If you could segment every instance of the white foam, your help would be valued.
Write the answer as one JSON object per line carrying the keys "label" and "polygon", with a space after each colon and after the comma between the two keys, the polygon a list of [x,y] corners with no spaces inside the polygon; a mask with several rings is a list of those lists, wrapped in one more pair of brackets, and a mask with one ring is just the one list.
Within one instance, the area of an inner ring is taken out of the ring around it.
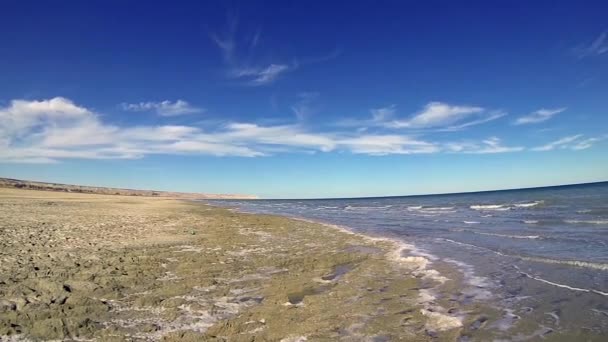
{"label": "white foam", "polygon": [[538,277],[533,276],[528,273],[519,270],[519,272],[527,277],[538,281],[547,284],[561,288],[564,288],[573,291],[581,292],[592,293],[608,297],[608,293],[597,290],[591,289],[579,288],[563,284],[557,283]]}
{"label": "white foam", "polygon": [[536,220],[524,220],[523,222],[527,224],[536,224],[540,221]]}
{"label": "white foam", "polygon": [[305,336],[290,336],[280,340],[280,342],[302,342],[307,341],[307,337]]}
{"label": "white foam", "polygon": [[450,263],[454,264],[458,266],[463,275],[463,279],[465,284],[469,285],[472,288],[464,289],[462,292],[467,295],[476,300],[485,300],[489,299],[493,297],[491,291],[486,289],[493,286],[486,278],[475,275],[475,271],[473,266],[453,259],[444,259],[444,261]]}
{"label": "white foam", "polygon": [[380,206],[376,207],[370,206],[353,206],[349,205],[345,207],[344,210],[354,211],[361,210],[380,210],[387,209],[392,207],[392,205]]}
{"label": "white foam", "polygon": [[463,221],[463,223],[468,224],[478,224],[481,222],[475,221]]}
{"label": "white foam", "polygon": [[431,290],[427,289],[420,289],[418,295],[418,303],[421,304],[426,304],[431,303],[436,299],[435,295],[431,293]]}
{"label": "white foam", "polygon": [[529,261],[536,262],[546,263],[551,264],[558,264],[579,267],[595,269],[604,271],[608,270],[608,263],[600,263],[584,261],[572,260],[559,260],[546,258],[526,256],[505,254],[488,248],[478,246],[471,244],[455,241],[450,239],[442,238],[438,238],[437,240],[474,248],[490,252],[500,256],[516,258]]}
{"label": "white foam", "polygon": [[454,207],[424,207],[420,210],[427,211],[450,211],[454,209]]}
{"label": "white foam", "polygon": [[566,223],[577,224],[598,224],[596,225],[608,224],[608,220],[565,220]]}
{"label": "white foam", "polygon": [[462,327],[462,319],[458,317],[451,316],[438,312],[432,311],[425,309],[421,309],[420,312],[428,318],[425,326],[428,330],[435,331],[443,331]]}
{"label": "white foam", "polygon": [[520,203],[514,204],[515,207],[524,208],[533,207],[538,205],[544,203],[544,201],[534,201],[536,202],[526,203]]}
{"label": "white foam", "polygon": [[521,259],[532,261],[545,263],[552,264],[557,264],[574,266],[579,267],[595,269],[604,271],[608,270],[608,263],[600,263],[584,261],[574,260],[561,260],[545,258],[535,257],[520,256]]}
{"label": "white foam", "polygon": [[491,233],[472,231],[468,231],[475,234],[482,235],[492,236],[509,238],[520,239],[538,239],[541,237],[537,235],[515,235],[505,234]]}
{"label": "white foam", "polygon": [[560,319],[556,312],[545,312],[545,315],[547,315],[553,318],[554,320],[555,325],[559,325],[560,323]]}
{"label": "white foam", "polygon": [[505,207],[505,205],[497,205],[493,204],[491,205],[471,205],[470,208],[474,210],[483,210],[481,211],[488,210],[510,210],[510,208],[509,207]]}

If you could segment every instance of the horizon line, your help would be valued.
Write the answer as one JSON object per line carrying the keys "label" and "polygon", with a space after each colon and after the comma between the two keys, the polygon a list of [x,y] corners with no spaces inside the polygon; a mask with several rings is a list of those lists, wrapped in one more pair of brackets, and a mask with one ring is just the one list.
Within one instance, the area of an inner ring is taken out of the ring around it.
{"label": "horizon line", "polygon": [[457,192],[437,193],[402,195],[374,196],[348,197],[302,198],[266,198],[244,199],[248,201],[284,201],[299,200],[303,201],[318,200],[348,200],[383,199],[397,198],[414,197],[441,196],[461,195],[468,194],[472,194],[515,191],[528,190],[569,187],[594,185],[604,183],[608,183],[608,180],[603,180],[601,181],[597,181],[551,185],[547,185],[518,188],[496,189],[487,190],[469,191]]}
{"label": "horizon line", "polygon": [[[244,200],[249,201],[282,201],[299,200],[303,201],[318,200],[347,200],[383,199],[413,197],[444,196],[501,192],[542,189],[581,186],[592,185],[604,183],[608,183],[608,180],[602,180],[600,181],[594,181],[577,183],[573,183],[516,188],[498,189],[471,191],[436,193],[401,195],[373,196],[347,197],[329,197],[307,198],[265,198],[235,199],[208,199],[200,198],[203,200],[217,200],[240,201]],[[200,192],[188,192],[173,190],[162,190],[134,188],[125,188],[110,186],[86,185],[34,180],[30,179],[23,179],[8,177],[4,177],[0,176],[0,179],[5,179],[14,181],[43,183],[59,185],[93,187],[110,189],[114,189],[138,191],[149,191],[181,193],[196,195],[208,195],[212,193]],[[240,195],[259,196],[255,194],[229,193],[223,192],[221,193],[213,193],[213,195]]]}

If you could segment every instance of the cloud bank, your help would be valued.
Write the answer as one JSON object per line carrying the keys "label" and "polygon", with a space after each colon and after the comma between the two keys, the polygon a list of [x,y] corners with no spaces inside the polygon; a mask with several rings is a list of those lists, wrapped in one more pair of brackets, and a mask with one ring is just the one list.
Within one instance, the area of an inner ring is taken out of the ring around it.
{"label": "cloud bank", "polygon": [[[12,100],[6,107],[0,108],[0,162],[50,163],[68,159],[134,159],[156,154],[173,155],[199,155],[245,157],[259,157],[282,153],[349,153],[379,156],[383,155],[449,153],[487,154],[514,152],[525,150],[523,146],[510,146],[497,137],[491,137],[481,141],[432,141],[415,134],[379,133],[369,133],[364,130],[343,129],[324,131],[312,131],[299,124],[275,125],[264,125],[242,122],[227,122],[213,128],[181,125],[143,125],[117,126],[103,122],[101,115],[66,98],[57,97],[43,100]],[[414,127],[433,127],[453,124],[464,118],[481,113],[481,107],[445,105],[433,102],[407,121]],[[548,151],[560,148],[579,150],[588,148],[607,137],[585,137],[576,134],[532,149],[536,151]],[[375,122],[391,122],[394,112],[394,107],[373,110]],[[147,102],[135,105],[131,108],[149,110],[168,109],[160,103]],[[170,108],[185,108],[177,102],[168,104]],[[460,125],[474,122],[468,121]]]}

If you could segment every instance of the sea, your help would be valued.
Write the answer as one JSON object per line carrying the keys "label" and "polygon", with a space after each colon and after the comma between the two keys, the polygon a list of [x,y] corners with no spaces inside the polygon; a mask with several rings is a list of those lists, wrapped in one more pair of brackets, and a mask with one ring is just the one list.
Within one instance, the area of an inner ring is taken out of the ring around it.
{"label": "sea", "polygon": [[486,305],[495,308],[501,314],[476,323],[479,331],[493,331],[493,339],[519,340],[608,340],[608,182],[526,189],[435,195],[392,197],[293,200],[214,200],[207,203],[233,208],[245,212],[281,215],[336,225],[362,235],[384,238],[403,243],[402,258],[417,256],[429,261],[427,267],[437,271],[440,277],[458,282],[449,293],[440,293],[439,286],[436,295],[466,304]]}

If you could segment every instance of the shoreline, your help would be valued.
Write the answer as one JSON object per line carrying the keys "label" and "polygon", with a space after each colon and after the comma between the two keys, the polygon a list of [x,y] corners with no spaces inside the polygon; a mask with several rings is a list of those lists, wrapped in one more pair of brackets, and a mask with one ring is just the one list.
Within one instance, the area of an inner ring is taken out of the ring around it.
{"label": "shoreline", "polygon": [[[332,223],[321,220],[286,214],[269,214],[243,210],[236,207],[224,207],[200,200],[207,205],[226,209],[236,213],[274,216],[317,225],[362,239],[371,244],[386,244],[384,257],[390,262],[414,277],[427,282],[424,288],[420,289],[417,303],[422,314],[432,319],[430,326],[433,331],[442,331],[462,328],[467,324],[475,324],[481,320],[486,322],[489,317],[497,319],[500,315],[498,311],[488,307],[486,301],[492,298],[491,287],[486,279],[474,275],[473,266],[451,259],[440,260],[446,265],[450,263],[450,274],[454,278],[448,278],[435,269],[430,267],[435,261],[439,261],[439,257],[423,251],[410,242],[406,242],[398,238],[374,235],[356,232],[350,227]],[[468,297],[482,306],[475,306],[472,317],[469,313],[453,315],[453,311],[458,312],[450,301],[439,299],[451,291],[468,292]],[[449,281],[453,281],[447,292],[443,285]],[[475,309],[485,314],[475,314]]]}
{"label": "shoreline", "polygon": [[173,340],[226,339],[247,340],[252,337],[286,341],[326,339],[429,340],[435,339],[452,340],[469,332],[468,326],[478,315],[464,315],[464,308],[447,310],[441,299],[434,298],[426,264],[421,256],[400,257],[405,247],[383,238],[372,238],[325,224],[269,215],[237,213],[198,202],[154,198],[69,194],[0,189],[0,210],[7,219],[0,227],[11,241],[1,245],[0,314],[0,337],[104,339],[128,336],[136,340]]}

